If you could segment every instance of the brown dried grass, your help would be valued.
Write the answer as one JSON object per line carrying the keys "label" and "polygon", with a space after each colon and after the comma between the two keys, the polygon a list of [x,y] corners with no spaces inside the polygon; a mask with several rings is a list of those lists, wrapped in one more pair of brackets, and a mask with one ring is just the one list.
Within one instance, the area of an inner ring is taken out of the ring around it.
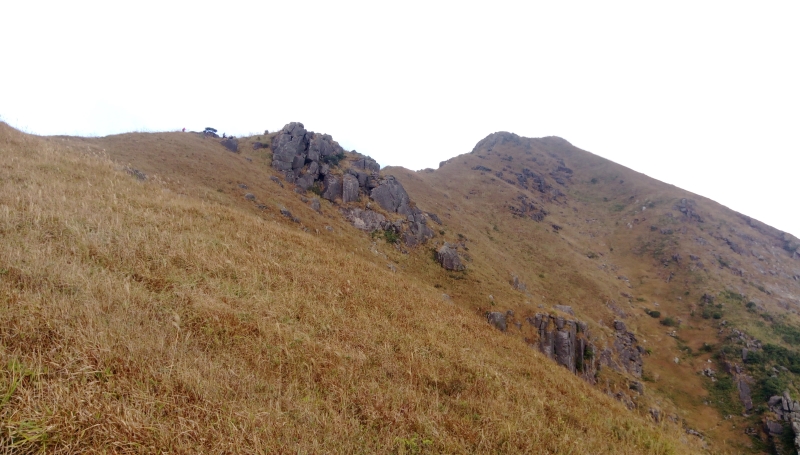
{"label": "brown dried grass", "polygon": [[542,453],[692,453],[678,427],[656,427],[543,358],[518,339],[494,331],[472,313],[445,303],[430,288],[349,252],[353,247],[332,248],[324,236],[314,236],[234,207],[175,195],[158,182],[141,183],[117,169],[108,157],[66,150],[63,146],[19,133],[0,123],[0,397],[0,446],[7,453]]}

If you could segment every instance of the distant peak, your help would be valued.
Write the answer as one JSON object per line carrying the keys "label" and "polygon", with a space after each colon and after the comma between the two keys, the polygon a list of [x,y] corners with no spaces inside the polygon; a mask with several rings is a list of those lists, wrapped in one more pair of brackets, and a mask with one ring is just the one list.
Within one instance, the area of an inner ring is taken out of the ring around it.
{"label": "distant peak", "polygon": [[555,136],[550,136],[534,139],[520,136],[514,133],[505,131],[493,132],[477,143],[473,149],[473,153],[480,150],[491,150],[497,146],[507,144],[511,145],[524,146],[528,145],[533,141],[539,141],[547,145],[557,145],[555,146],[568,145],[573,145],[561,137]]}

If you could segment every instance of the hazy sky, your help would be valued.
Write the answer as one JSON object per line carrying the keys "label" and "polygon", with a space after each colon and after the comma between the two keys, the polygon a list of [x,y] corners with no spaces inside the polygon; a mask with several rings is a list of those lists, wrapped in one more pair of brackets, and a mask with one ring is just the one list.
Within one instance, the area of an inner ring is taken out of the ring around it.
{"label": "hazy sky", "polygon": [[28,0],[4,3],[0,27],[3,54],[0,69],[0,118],[17,127],[35,134],[106,135],[134,130],[157,131],[212,127],[234,135],[276,130],[291,121],[302,121],[308,129],[330,134],[344,146],[372,156],[382,165],[400,165],[414,169],[437,166],[440,161],[467,152],[488,133],[504,130],[531,137],[559,135],[577,146],[651,176],[708,197],[800,237],[800,216],[796,203],[800,188],[800,2],[540,2],[390,2],[235,2],[40,2]]}

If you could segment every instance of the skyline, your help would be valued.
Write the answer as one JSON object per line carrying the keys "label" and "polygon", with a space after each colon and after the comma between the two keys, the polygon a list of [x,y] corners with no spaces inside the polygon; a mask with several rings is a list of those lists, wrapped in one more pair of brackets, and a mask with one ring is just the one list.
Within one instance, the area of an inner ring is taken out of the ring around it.
{"label": "skyline", "polygon": [[208,125],[237,136],[277,129],[292,121],[302,121],[308,129],[332,135],[343,147],[372,156],[382,165],[400,165],[411,169],[436,168],[439,162],[470,151],[479,140],[494,131],[509,131],[526,137],[560,136],[580,148],[709,199],[800,237],[800,217],[793,208],[794,195],[799,194],[800,143],[795,132],[800,121],[800,64],[794,60],[800,32],[792,23],[800,9],[788,1],[755,7],[718,2],[653,6],[629,2],[540,5],[408,2],[401,5],[309,2],[255,6],[236,1],[218,11],[187,2],[158,3],[145,1],[133,8],[96,2],[34,2],[10,5],[8,26],[0,30],[0,38],[9,45],[10,71],[0,72],[0,118],[15,127],[34,134],[103,135],[135,131],[200,130]]}

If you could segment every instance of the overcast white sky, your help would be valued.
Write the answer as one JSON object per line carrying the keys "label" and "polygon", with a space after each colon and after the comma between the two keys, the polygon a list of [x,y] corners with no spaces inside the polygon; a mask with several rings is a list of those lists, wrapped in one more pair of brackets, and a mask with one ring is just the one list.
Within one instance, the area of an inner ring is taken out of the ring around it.
{"label": "overcast white sky", "polygon": [[504,130],[531,137],[559,135],[577,146],[667,182],[710,198],[800,237],[800,215],[796,204],[800,186],[800,2],[540,2],[467,1],[183,2],[46,2],[26,0],[4,3],[0,20],[0,43],[4,46],[0,71],[0,118],[21,129],[36,134],[104,135],[135,130],[156,131],[212,127],[236,135],[277,129],[291,121],[302,121],[308,129],[330,134],[344,146],[372,156],[382,165],[400,165],[414,169],[437,166],[440,161],[467,152],[488,133]]}

